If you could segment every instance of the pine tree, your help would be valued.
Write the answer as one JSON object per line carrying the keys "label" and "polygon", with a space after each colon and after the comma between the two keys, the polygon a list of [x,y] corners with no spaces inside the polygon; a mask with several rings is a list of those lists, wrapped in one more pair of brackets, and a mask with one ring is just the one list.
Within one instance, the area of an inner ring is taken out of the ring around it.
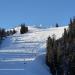
{"label": "pine tree", "polygon": [[28,27],[25,26],[25,24],[21,24],[21,26],[20,33],[23,34],[27,32],[28,32]]}
{"label": "pine tree", "polygon": [[14,35],[16,32],[16,30],[14,28],[12,32],[13,32]]}
{"label": "pine tree", "polygon": [[9,36],[10,35],[10,31],[6,31],[6,36]]}
{"label": "pine tree", "polygon": [[0,28],[0,43],[1,43],[3,39],[6,35],[6,33],[5,29]]}
{"label": "pine tree", "polygon": [[6,35],[5,29],[2,29],[2,35],[1,33],[2,37],[3,37],[7,36]]}
{"label": "pine tree", "polygon": [[68,33],[65,27],[64,32],[64,37],[63,35],[64,39],[64,43],[68,41],[67,37],[68,39]]}
{"label": "pine tree", "polygon": [[58,23],[56,23],[56,27],[59,27]]}
{"label": "pine tree", "polygon": [[47,50],[46,59],[46,63],[49,65],[51,62],[52,56],[52,52],[51,47],[52,41],[51,37],[48,37],[47,44]]}
{"label": "pine tree", "polygon": [[75,16],[72,21],[70,18],[69,30],[69,37],[73,39],[74,37],[75,39]]}

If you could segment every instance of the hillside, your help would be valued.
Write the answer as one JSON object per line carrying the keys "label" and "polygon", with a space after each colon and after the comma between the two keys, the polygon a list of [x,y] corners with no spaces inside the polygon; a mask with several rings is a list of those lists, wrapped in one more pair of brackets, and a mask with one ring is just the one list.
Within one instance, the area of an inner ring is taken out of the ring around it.
{"label": "hillside", "polygon": [[10,75],[12,72],[12,75],[14,74],[14,75],[18,74],[19,75],[24,75],[22,74],[29,75],[43,75],[41,74],[46,75],[50,75],[48,70],[49,70],[47,66],[45,65],[45,61],[46,45],[46,41],[49,35],[50,36],[52,37],[54,33],[56,37],[56,39],[57,39],[61,37],[64,31],[64,28],[67,28],[67,26],[63,27],[53,28],[42,29],[30,26],[28,26],[29,31],[27,32],[29,33],[24,34],[20,34],[20,27],[16,27],[15,29],[17,32],[17,33],[11,36],[9,36],[6,38],[5,39],[1,45],[0,48],[0,64],[1,68],[0,69],[0,73],[3,75]]}

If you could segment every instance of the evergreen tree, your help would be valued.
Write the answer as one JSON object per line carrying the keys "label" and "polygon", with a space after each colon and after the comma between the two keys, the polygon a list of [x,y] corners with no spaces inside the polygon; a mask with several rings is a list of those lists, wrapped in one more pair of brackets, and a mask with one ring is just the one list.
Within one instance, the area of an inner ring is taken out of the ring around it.
{"label": "evergreen tree", "polygon": [[0,28],[0,43],[1,43],[3,38],[6,36],[6,32],[5,29]]}
{"label": "evergreen tree", "polygon": [[13,32],[14,35],[16,32],[16,30],[14,28],[12,32]]}
{"label": "evergreen tree", "polygon": [[6,31],[6,36],[9,36],[10,35],[10,31]]}
{"label": "evergreen tree", "polygon": [[64,37],[63,35],[64,39],[64,43],[68,41],[67,37],[68,39],[68,33],[65,27],[64,32]]}
{"label": "evergreen tree", "polygon": [[2,29],[1,36],[3,37],[7,36],[6,35],[5,29]]}
{"label": "evergreen tree", "polygon": [[59,27],[58,23],[56,23],[56,27]]}
{"label": "evergreen tree", "polygon": [[73,20],[70,20],[69,29],[69,37],[73,39],[74,37],[75,39],[75,18],[74,16]]}
{"label": "evergreen tree", "polygon": [[68,29],[64,29],[64,32],[63,37],[59,38],[61,39],[55,40],[55,36],[54,34],[52,38],[50,37],[48,38],[47,43],[47,50],[46,59],[47,63],[50,68],[53,75],[74,75],[75,73],[75,18],[72,19],[74,20],[70,19],[69,29],[68,27]]}
{"label": "evergreen tree", "polygon": [[23,34],[27,32],[28,32],[28,27],[25,26],[25,24],[21,24],[21,26],[20,33]]}
{"label": "evergreen tree", "polygon": [[[47,48],[46,61],[47,65],[49,65],[51,63],[52,55],[51,47],[52,41],[51,37],[48,37],[47,44]],[[51,55],[51,56],[50,57],[50,55]]]}

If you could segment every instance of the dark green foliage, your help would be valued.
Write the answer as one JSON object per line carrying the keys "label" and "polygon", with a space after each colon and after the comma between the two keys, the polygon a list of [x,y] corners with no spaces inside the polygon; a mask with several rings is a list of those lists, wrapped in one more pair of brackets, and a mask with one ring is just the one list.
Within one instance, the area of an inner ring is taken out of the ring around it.
{"label": "dark green foliage", "polygon": [[6,35],[6,33],[5,29],[0,28],[0,43],[1,43],[3,39]]}
{"label": "dark green foliage", "polygon": [[47,63],[51,63],[50,59],[51,60],[52,59],[49,54],[53,54],[52,53],[51,49],[50,51],[52,43],[52,38],[50,37],[48,37],[47,44],[47,49],[46,60],[47,65],[50,65]]}
{"label": "dark green foliage", "polygon": [[25,26],[25,24],[21,24],[21,26],[20,33],[23,34],[27,32],[28,32],[28,27]]}
{"label": "dark green foliage", "polygon": [[0,27],[0,37],[1,39],[6,36],[6,34],[5,29],[1,29]]}
{"label": "dark green foliage", "polygon": [[51,66],[51,71],[54,75],[55,73],[56,67],[55,67],[57,63],[56,59],[57,59],[56,51],[56,47],[57,47],[55,39],[55,35],[53,35],[53,38],[49,37],[48,36],[47,45],[47,50],[46,59],[46,63],[50,68]]}
{"label": "dark green foliage", "polygon": [[55,40],[53,36],[53,38],[49,37],[47,41],[47,50],[46,59],[46,63],[50,68],[51,71],[53,75],[75,75],[75,19],[74,17],[72,21],[70,18],[70,22],[69,27],[68,29],[64,29],[64,33],[62,37],[60,39],[56,40]]}
{"label": "dark green foliage", "polygon": [[6,35],[5,29],[2,29],[2,31],[1,36],[3,37],[7,36]]}
{"label": "dark green foliage", "polygon": [[7,36],[12,35],[16,33],[16,31],[17,30],[13,29],[5,32],[7,33],[6,34]]}
{"label": "dark green foliage", "polygon": [[16,33],[15,29],[9,31],[5,31],[5,29],[1,28],[0,29],[0,43],[1,43],[3,39],[7,36],[12,35]]}
{"label": "dark green foliage", "polygon": [[13,34],[17,33],[16,32],[15,28],[14,30],[13,28]]}
{"label": "dark green foliage", "polygon": [[6,31],[6,36],[9,36],[10,35],[10,31]]}
{"label": "dark green foliage", "polygon": [[56,22],[56,27],[60,27],[59,26]]}
{"label": "dark green foliage", "polygon": [[64,42],[64,43],[68,41],[67,37],[68,39],[68,32],[65,27],[64,32],[64,36],[63,34]]}
{"label": "dark green foliage", "polygon": [[75,38],[75,18],[74,16],[73,20],[70,20],[69,29],[69,37],[74,38]]}

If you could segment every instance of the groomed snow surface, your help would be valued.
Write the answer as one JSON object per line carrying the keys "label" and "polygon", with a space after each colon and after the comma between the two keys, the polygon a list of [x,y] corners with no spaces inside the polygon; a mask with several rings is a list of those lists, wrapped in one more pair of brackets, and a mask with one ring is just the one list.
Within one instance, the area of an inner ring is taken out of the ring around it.
{"label": "groomed snow surface", "polygon": [[57,39],[61,37],[64,31],[64,28],[67,28],[67,26],[63,27],[53,28],[42,29],[29,26],[28,25],[29,30],[28,33],[24,34],[20,34],[20,27],[17,27],[14,29],[18,32],[17,33],[11,36],[9,36],[6,38],[5,39],[1,45],[0,46],[0,74],[3,75],[52,75],[49,70],[49,69],[45,63],[46,46],[46,42],[49,35],[50,36],[52,37],[55,33],[56,39]]}

